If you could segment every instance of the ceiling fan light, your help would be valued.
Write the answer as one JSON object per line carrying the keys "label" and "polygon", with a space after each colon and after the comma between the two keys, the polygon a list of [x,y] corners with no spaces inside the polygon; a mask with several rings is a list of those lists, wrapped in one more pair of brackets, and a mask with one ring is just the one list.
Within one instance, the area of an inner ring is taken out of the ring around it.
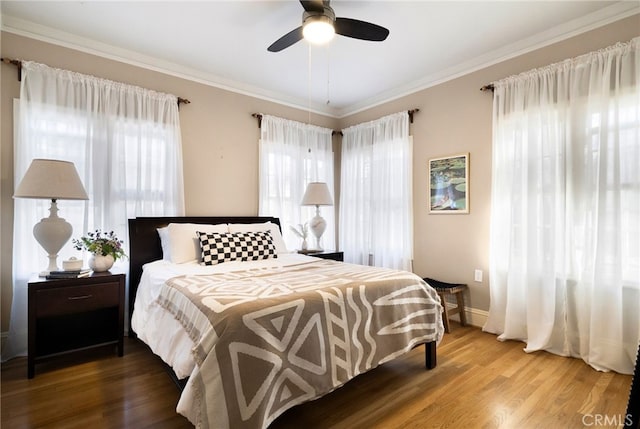
{"label": "ceiling fan light", "polygon": [[303,28],[303,35],[306,40],[314,44],[321,45],[329,42],[335,36],[335,30],[332,21],[325,16],[318,16],[316,17],[311,17],[305,21]]}

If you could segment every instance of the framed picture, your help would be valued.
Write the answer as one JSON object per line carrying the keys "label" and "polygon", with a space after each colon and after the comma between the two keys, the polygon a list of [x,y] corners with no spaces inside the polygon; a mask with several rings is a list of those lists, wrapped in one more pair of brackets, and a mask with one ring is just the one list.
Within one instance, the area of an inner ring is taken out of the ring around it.
{"label": "framed picture", "polygon": [[469,153],[439,158],[429,159],[429,213],[451,214],[458,213],[469,213]]}

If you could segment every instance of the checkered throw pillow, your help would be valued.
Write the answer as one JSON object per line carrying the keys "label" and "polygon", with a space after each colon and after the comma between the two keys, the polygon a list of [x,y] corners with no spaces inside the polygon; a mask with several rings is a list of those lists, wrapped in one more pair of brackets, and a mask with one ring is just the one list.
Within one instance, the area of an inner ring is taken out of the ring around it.
{"label": "checkered throw pillow", "polygon": [[270,231],[255,232],[222,233],[202,232],[197,232],[201,245],[202,265],[214,265],[225,262],[232,261],[248,261],[273,258],[277,257],[275,246]]}

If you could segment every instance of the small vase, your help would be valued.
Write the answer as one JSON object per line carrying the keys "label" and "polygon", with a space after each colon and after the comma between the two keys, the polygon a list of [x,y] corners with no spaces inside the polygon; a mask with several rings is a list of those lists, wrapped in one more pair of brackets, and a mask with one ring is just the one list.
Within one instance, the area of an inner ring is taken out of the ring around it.
{"label": "small vase", "polygon": [[306,250],[308,249],[308,246],[306,238],[304,238],[301,245],[301,250],[305,251]]}
{"label": "small vase", "polygon": [[114,257],[111,255],[100,255],[92,254],[88,262],[89,267],[95,272],[104,272],[109,270],[113,265],[115,261]]}

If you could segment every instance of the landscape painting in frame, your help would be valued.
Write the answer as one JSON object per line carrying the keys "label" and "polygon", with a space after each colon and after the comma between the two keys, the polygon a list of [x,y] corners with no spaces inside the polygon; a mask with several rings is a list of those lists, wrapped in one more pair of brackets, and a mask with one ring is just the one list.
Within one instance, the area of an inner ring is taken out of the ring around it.
{"label": "landscape painting in frame", "polygon": [[469,213],[469,184],[468,180],[469,168],[469,153],[428,160],[429,162],[429,213],[453,214],[454,213]]}

